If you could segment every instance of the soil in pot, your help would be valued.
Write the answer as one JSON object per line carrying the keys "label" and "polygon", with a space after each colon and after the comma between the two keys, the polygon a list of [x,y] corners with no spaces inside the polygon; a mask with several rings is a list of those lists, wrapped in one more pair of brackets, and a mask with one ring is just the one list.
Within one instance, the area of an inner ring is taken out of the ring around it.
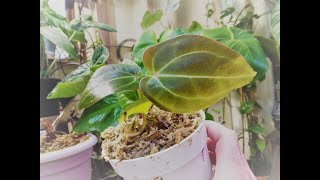
{"label": "soil in pot", "polygon": [[75,133],[67,134],[61,131],[54,131],[56,132],[51,132],[40,136],[40,154],[42,153],[46,153],[55,151],[69,147],[76,145],[85,141],[89,139],[89,137],[84,133]]}
{"label": "soil in pot", "polygon": [[202,119],[199,113],[178,114],[169,112],[162,110],[155,106],[153,106],[145,117],[142,115],[136,115],[119,124],[115,127],[109,127],[100,135],[103,139],[102,146],[102,154],[105,159],[127,160],[142,157],[159,152],[160,151],[168,148],[180,142],[196,130]]}

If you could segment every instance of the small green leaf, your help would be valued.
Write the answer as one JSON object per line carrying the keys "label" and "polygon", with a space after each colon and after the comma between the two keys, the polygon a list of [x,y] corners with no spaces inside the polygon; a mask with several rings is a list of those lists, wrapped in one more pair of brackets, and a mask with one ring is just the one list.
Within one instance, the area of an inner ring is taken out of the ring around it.
{"label": "small green leaf", "polygon": [[95,50],[92,56],[91,62],[93,67],[94,66],[104,64],[107,59],[109,56],[109,52],[107,48],[103,45],[99,46],[95,49]]}
{"label": "small green leaf", "polygon": [[247,101],[249,102],[245,102],[241,104],[239,109],[241,114],[247,114],[251,112],[252,112],[253,108],[254,110],[255,102],[251,101]]}
{"label": "small green leaf", "polygon": [[205,113],[206,119],[206,120],[210,120],[214,121],[214,117],[209,113],[207,112]]}
{"label": "small green leaf", "polygon": [[214,13],[214,10],[212,8],[208,9],[208,11],[206,12],[206,16],[207,18],[211,18]]}
{"label": "small green leaf", "polygon": [[102,132],[107,128],[110,126],[115,126],[118,124],[118,120],[123,110],[119,105],[118,103],[117,96],[113,95],[111,95],[102,99],[97,103],[90,107],[84,110],[84,111],[81,117],[76,123],[73,130],[76,132]]}
{"label": "small green leaf", "polygon": [[162,10],[157,10],[156,12],[152,13],[150,11],[146,11],[143,17],[141,24],[142,29],[145,30],[155,23],[156,22],[160,20],[163,14]]}
{"label": "small green leaf", "polygon": [[257,139],[256,142],[256,144],[260,152],[263,152],[265,148],[266,144],[266,141],[263,139]]}
{"label": "small green leaf", "polygon": [[155,32],[151,30],[150,30],[142,33],[141,37],[140,37],[138,42],[134,45],[133,52],[132,52],[135,59],[140,61],[140,62],[142,61],[142,57],[145,50],[150,47],[158,43],[157,41],[157,37]]}
{"label": "small green leaf", "polygon": [[52,27],[40,27],[40,33],[49,40],[57,46],[68,53],[73,59],[77,59],[77,54],[75,49],[72,43],[69,41],[67,36],[60,30],[56,28]]}
{"label": "small green leaf", "polygon": [[271,19],[271,28],[274,39],[275,38],[279,45],[280,47],[280,0],[278,0],[278,1],[275,7],[272,12]]}
{"label": "small green leaf", "polygon": [[93,73],[94,72],[101,67],[105,65],[105,63],[109,56],[109,52],[107,48],[103,45],[102,45],[98,47],[97,47],[94,52],[92,56],[92,58],[90,62],[91,62],[91,66],[90,69]]}
{"label": "small green leaf", "polygon": [[189,28],[188,27],[188,31],[192,33],[193,32],[201,31],[203,29],[201,25],[196,21],[193,21]]}
{"label": "small green leaf", "polygon": [[227,16],[233,14],[231,13],[235,12],[235,8],[233,7],[229,7],[231,8],[227,8],[227,9],[222,11],[221,14],[220,19],[222,19]]}
{"label": "small green leaf", "polygon": [[[152,104],[147,98],[144,97],[134,102],[127,107],[126,108],[124,112],[126,113],[126,117],[129,117],[131,115],[140,113],[141,114],[147,114],[149,109],[151,108]],[[125,120],[125,116],[124,114],[119,118],[119,122],[123,122]]]}
{"label": "small green leaf", "polygon": [[73,97],[83,92],[92,74],[88,65],[88,63],[87,63],[80,66],[76,69],[67,75],[62,81],[58,83],[54,89],[48,94],[48,99],[60,98],[64,98]]}
{"label": "small green leaf", "polygon": [[118,92],[138,89],[140,79],[139,74],[141,72],[141,68],[135,65],[117,64],[110,65],[106,65],[98,69],[92,76],[86,88],[82,94],[79,105],[79,108],[86,108],[94,104],[103,98],[111,94]]}
{"label": "small green leaf", "polygon": [[263,133],[264,132],[264,128],[260,125],[258,124],[255,124],[251,125],[248,129],[248,131],[258,134]]}

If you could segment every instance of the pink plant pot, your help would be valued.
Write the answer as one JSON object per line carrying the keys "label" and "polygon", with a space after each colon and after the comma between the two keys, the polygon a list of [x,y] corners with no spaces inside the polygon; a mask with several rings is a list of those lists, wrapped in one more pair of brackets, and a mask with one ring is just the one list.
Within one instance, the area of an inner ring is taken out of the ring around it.
{"label": "pink plant pot", "polygon": [[92,173],[91,164],[91,156],[93,149],[92,147],[97,143],[97,137],[88,133],[89,139],[77,145],[60,150],[43,154],[40,154],[40,179],[43,180],[91,180],[91,171]]}
{"label": "pink plant pot", "polygon": [[213,176],[212,167],[210,160],[206,143],[207,137],[207,133],[204,124],[205,119],[205,115],[203,111],[199,111],[202,117],[202,121],[197,129],[189,136],[179,143],[167,149],[151,155],[144,157],[128,160],[118,161],[120,160],[108,160],[116,172],[126,180],[153,180],[157,179],[170,180],[176,180],[180,179],[187,180],[212,180]]}

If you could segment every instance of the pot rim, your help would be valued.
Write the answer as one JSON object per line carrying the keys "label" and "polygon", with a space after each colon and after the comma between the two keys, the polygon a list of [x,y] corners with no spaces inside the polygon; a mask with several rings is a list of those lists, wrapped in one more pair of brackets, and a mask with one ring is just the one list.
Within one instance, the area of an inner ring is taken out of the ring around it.
{"label": "pot rim", "polygon": [[171,150],[177,147],[181,144],[182,144],[187,141],[193,136],[195,135],[197,131],[199,131],[202,126],[204,126],[205,118],[205,114],[203,110],[198,111],[198,112],[202,118],[202,120],[199,124],[197,128],[197,129],[184,139],[177,144],[174,145],[166,149],[161,151],[154,154],[151,154],[147,156],[132,159],[124,160],[110,159],[106,161],[109,162],[107,161],[113,162],[119,162],[123,163],[137,161],[144,159],[151,158],[151,157],[156,155],[158,156]]}
{"label": "pot rim", "polygon": [[62,159],[66,157],[71,156],[86,150],[90,148],[96,144],[98,140],[96,136],[90,133],[88,133],[87,136],[89,136],[89,139],[83,142],[73,146],[62,149],[55,151],[42,154],[40,154],[40,163],[45,163],[57,160]]}

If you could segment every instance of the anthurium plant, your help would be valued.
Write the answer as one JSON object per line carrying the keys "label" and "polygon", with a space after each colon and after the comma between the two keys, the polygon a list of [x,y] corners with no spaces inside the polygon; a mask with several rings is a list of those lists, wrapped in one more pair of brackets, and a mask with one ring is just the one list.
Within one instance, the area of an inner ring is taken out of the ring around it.
{"label": "anthurium plant", "polygon": [[[137,64],[129,60],[119,64],[105,65],[96,70],[93,74],[82,94],[80,99],[79,108],[85,108],[81,118],[74,127],[74,131],[82,132],[93,131],[100,132],[104,130],[109,126],[115,126],[118,122],[123,120],[133,114],[146,114],[153,104],[164,110],[176,113],[186,113],[195,112],[208,107],[223,98],[231,91],[251,83],[257,74],[241,54],[236,51],[217,41],[207,37],[190,33],[173,37],[163,41],[159,40],[153,32],[147,31],[142,36],[134,51]],[[149,43],[143,44],[143,40]]]}

